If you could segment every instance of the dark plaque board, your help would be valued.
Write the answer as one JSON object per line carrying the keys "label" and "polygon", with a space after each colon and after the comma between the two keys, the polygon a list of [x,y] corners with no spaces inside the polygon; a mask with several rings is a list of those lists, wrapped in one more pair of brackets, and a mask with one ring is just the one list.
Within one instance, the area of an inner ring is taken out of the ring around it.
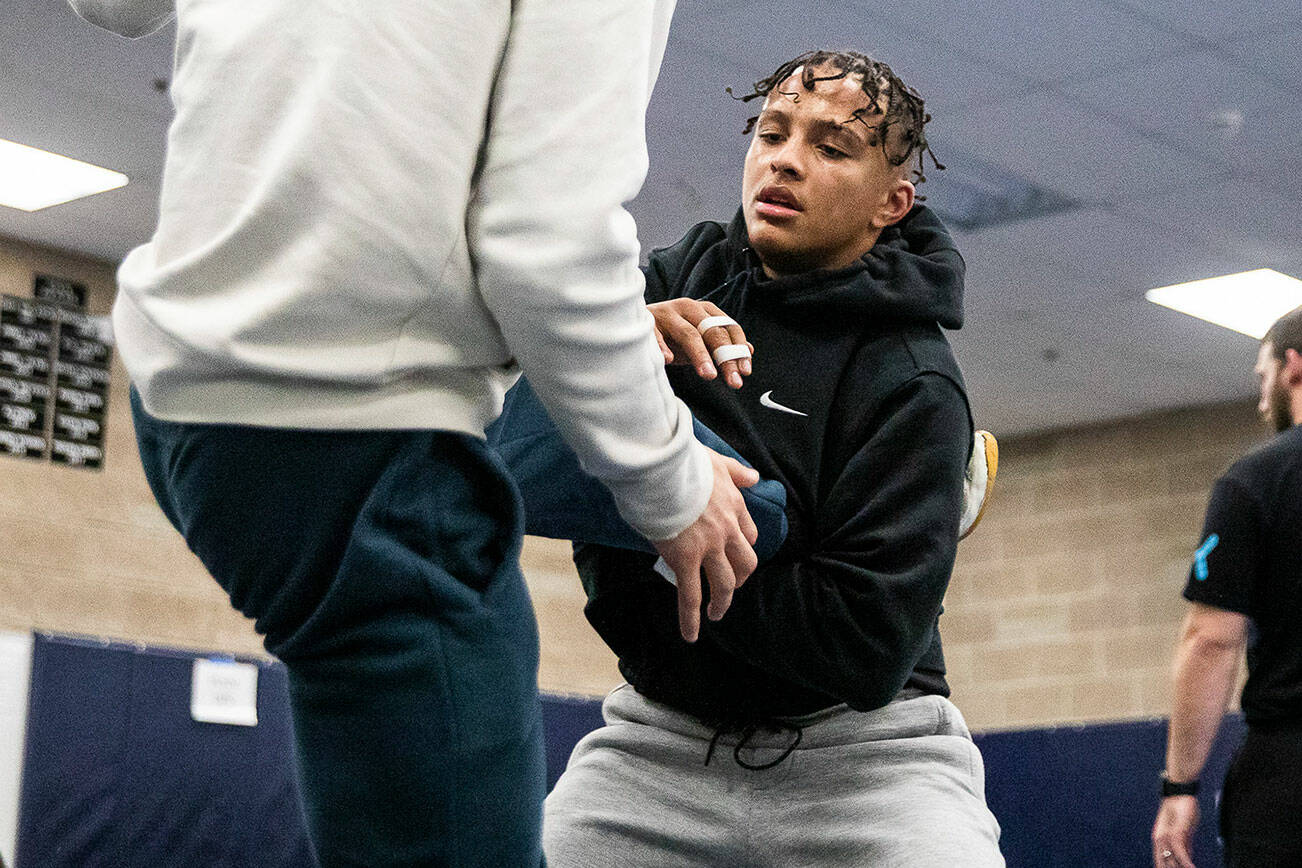
{"label": "dark plaque board", "polygon": [[101,339],[80,337],[76,330],[65,327],[60,333],[58,353],[60,360],[71,363],[101,367],[108,367],[112,347]]}
{"label": "dark plaque board", "polygon": [[34,282],[33,295],[38,300],[49,302],[64,307],[80,310],[85,308],[87,293],[85,285],[67,279],[45,275],[36,275]]}
{"label": "dark plaque board", "polygon": [[0,452],[30,458],[45,458],[69,466],[99,468],[103,464],[106,404],[109,388],[111,347],[104,321],[68,307],[84,307],[86,287],[71,281],[38,275],[34,290],[36,299],[0,295]]}
{"label": "dark plaque board", "polygon": [[106,368],[67,362],[61,359],[56,362],[57,385],[71,387],[76,389],[96,391],[102,394],[107,394],[109,380],[109,373]]}
{"label": "dark plaque board", "polygon": [[0,371],[7,375],[48,381],[52,369],[49,356],[44,354],[34,354],[5,349],[0,351]]}
{"label": "dark plaque board", "polygon": [[62,412],[56,412],[54,418],[53,432],[55,437],[65,440],[98,445],[103,442],[104,430],[104,423],[101,418],[71,414]]}
{"label": "dark plaque board", "polygon": [[0,296],[0,454],[42,460],[48,453],[47,425],[49,404],[53,393],[54,366],[52,360],[59,310],[48,303],[10,296]]}
{"label": "dark plaque board", "polygon": [[0,454],[5,454],[32,459],[44,459],[47,442],[43,435],[25,432],[0,429]]}
{"label": "dark plaque board", "polygon": [[17,403],[0,401],[0,428],[39,435],[43,435],[45,428],[45,406],[26,403]]}
{"label": "dark plaque board", "polygon": [[101,415],[105,412],[106,404],[105,396],[97,392],[68,387],[61,386],[57,387],[56,404],[58,409],[80,414],[96,414]]}
{"label": "dark plaque board", "polygon": [[111,348],[102,320],[74,311],[62,310],[59,317],[60,327],[55,366],[57,398],[52,427],[51,461],[71,466],[97,468],[102,466],[104,457],[105,413],[109,388]]}
{"label": "dark plaque board", "polygon": [[103,341],[105,336],[101,318],[95,317],[75,311],[61,310],[59,316],[63,334],[78,337],[89,340],[96,340]]}
{"label": "dark plaque board", "polygon": [[28,326],[0,320],[0,350],[7,349],[27,353],[48,355],[53,343],[53,329],[39,325]]}
{"label": "dark plaque board", "polygon": [[47,382],[29,380],[0,373],[0,400],[24,404],[38,405],[43,409],[55,392]]}
{"label": "dark plaque board", "polygon": [[59,310],[53,305],[15,296],[3,295],[0,299],[0,320],[26,326],[39,325],[51,328],[58,318]]}
{"label": "dark plaque board", "polygon": [[50,457],[53,462],[79,467],[97,469],[102,466],[103,458],[103,451],[100,446],[88,443],[69,441],[55,437],[51,442],[51,453]]}

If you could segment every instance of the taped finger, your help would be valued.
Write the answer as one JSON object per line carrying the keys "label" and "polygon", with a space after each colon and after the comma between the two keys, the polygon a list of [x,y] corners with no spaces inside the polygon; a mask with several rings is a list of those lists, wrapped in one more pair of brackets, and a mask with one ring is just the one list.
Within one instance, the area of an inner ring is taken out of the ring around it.
{"label": "taped finger", "polygon": [[707,330],[717,327],[722,327],[737,326],[738,324],[732,317],[724,316],[710,316],[701,320],[696,327],[699,332],[703,335]]}
{"label": "taped finger", "polygon": [[747,346],[739,344],[726,344],[713,350],[712,357],[717,364],[722,364],[729,361],[734,361],[740,359],[747,359],[751,357],[751,352]]}

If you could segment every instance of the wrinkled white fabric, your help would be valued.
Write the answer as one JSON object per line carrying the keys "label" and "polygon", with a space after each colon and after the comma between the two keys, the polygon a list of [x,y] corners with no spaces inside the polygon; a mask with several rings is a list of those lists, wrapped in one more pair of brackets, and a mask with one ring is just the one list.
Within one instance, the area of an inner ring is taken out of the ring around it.
{"label": "wrinkled white fabric", "polygon": [[[287,0],[178,0],[174,107],[156,234],[122,263],[114,324],[121,355],[149,413],[167,420],[324,429],[434,428],[477,434],[497,415],[513,362],[518,362],[587,471],[611,487],[623,518],[651,540],[674,536],[701,514],[713,476],[707,454],[693,439],[689,411],[671,394],[643,301],[635,226],[621,204],[635,196],[646,174],[644,113],[663,52],[674,0],[576,0],[562,4],[541,0],[394,0],[377,4],[321,0],[309,6]],[[156,28],[173,16],[171,0],[70,0],[86,20],[134,37]]]}

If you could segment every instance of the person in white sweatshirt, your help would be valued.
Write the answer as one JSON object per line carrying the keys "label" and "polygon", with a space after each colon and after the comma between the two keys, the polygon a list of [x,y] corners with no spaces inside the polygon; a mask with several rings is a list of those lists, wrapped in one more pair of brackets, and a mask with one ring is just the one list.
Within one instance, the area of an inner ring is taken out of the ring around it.
{"label": "person in white sweatshirt", "polygon": [[145,474],[169,519],[288,669],[297,751],[309,829],[322,866],[537,865],[544,776],[536,686],[537,634],[518,564],[521,520],[518,494],[482,437],[517,366],[524,371],[586,470],[609,486],[622,517],[655,545],[678,578],[680,623],[685,640],[695,639],[702,610],[702,573],[709,584],[708,617],[721,618],[735,588],[754,568],[754,529],[738,491],[755,473],[698,445],[687,408],[671,394],[642,294],[635,227],[621,204],[635,195],[646,175],[644,112],[664,48],[674,0],[473,0],[357,2],[338,0],[69,0],[86,20],[132,38],[177,21],[173,106],[157,231],[122,263],[113,327],[133,385],[133,408]]}

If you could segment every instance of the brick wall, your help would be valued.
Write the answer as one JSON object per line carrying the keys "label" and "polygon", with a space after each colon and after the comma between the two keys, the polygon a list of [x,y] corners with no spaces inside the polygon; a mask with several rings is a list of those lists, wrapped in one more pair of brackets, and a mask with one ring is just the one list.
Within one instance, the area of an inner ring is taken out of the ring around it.
{"label": "brick wall", "polygon": [[941,624],[955,699],[974,728],[985,729],[1165,715],[1169,711],[1171,654],[1186,605],[1181,596],[1212,484],[1221,471],[1266,436],[1250,402],[1173,411],[1106,425],[1001,441],[1000,469],[991,509],[971,537],[963,541]]}
{"label": "brick wall", "polygon": [[[1082,430],[1002,440],[1000,473],[993,505],[977,531],[962,545],[942,624],[955,698],[975,728],[987,729],[1165,714],[1167,708],[1169,659],[1184,604],[1179,597],[1212,480],[1262,435],[1249,403],[1184,410]],[[133,450],[124,370],[114,359],[104,470],[94,472],[0,456],[0,630],[46,629],[193,648],[260,653],[259,640],[175,534],[152,500]],[[527,539],[524,562],[542,633],[541,685],[548,690],[598,696],[619,681],[612,656],[582,618],[582,593],[563,542]],[[106,314],[112,301],[112,270],[104,265],[0,240],[0,292],[29,296],[35,271],[81,280],[91,288],[90,312]]]}

